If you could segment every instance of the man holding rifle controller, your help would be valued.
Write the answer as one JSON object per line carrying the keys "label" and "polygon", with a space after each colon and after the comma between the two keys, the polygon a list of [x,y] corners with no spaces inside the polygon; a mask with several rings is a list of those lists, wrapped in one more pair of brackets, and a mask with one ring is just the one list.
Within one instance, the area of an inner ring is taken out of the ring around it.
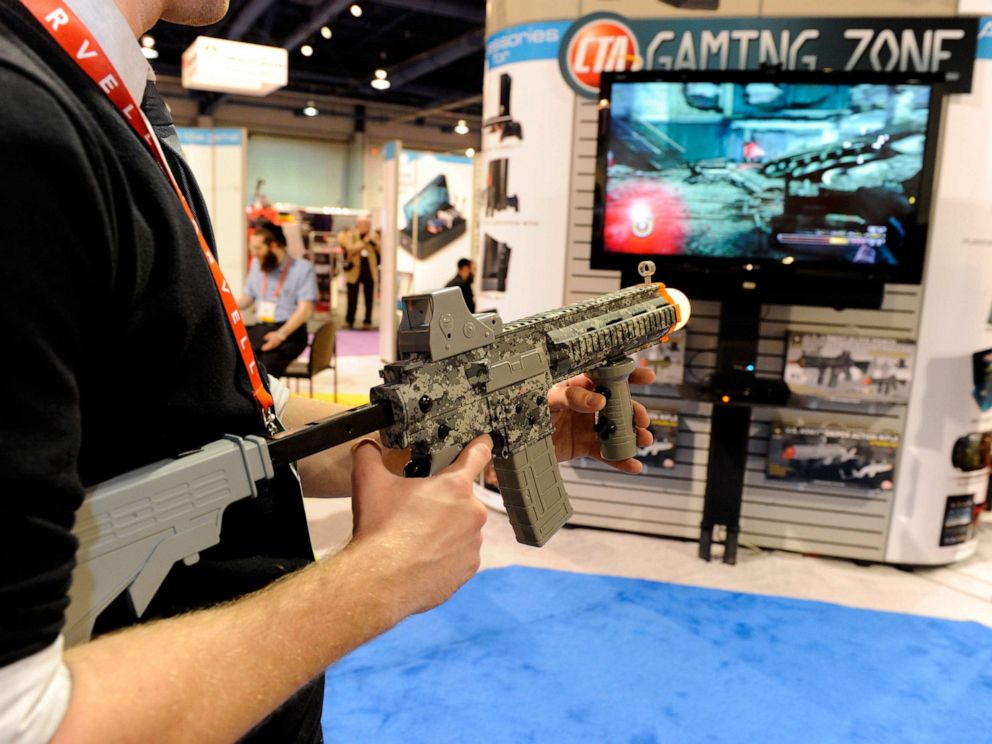
{"label": "man holding rifle controller", "polygon": [[[4,246],[10,279],[0,290],[0,304],[19,362],[3,365],[3,387],[8,393],[3,424],[0,523],[0,742],[171,741],[321,741],[322,670],[409,615],[441,604],[477,571],[486,509],[472,496],[472,482],[493,456],[493,441],[484,435],[467,444],[452,464],[427,479],[397,475],[406,457],[370,439],[324,451],[300,462],[302,489],[309,496],[353,496],[354,538],[340,554],[314,563],[296,478],[284,466],[257,497],[230,505],[224,515],[222,540],[192,565],[175,564],[139,624],[122,599],[101,616],[96,640],[65,650],[61,633],[78,542],[71,529],[86,489],[154,461],[196,449],[225,435],[277,437],[277,415],[289,430],[339,410],[315,401],[292,398],[257,367],[235,304],[216,265],[207,213],[191,173],[170,137],[174,133],[136,39],[160,19],[200,26],[222,18],[228,0],[18,0],[0,5],[0,162],[5,174],[4,198],[17,215]],[[600,455],[593,413],[607,404],[587,376],[578,376],[548,391],[557,460]],[[650,443],[647,412],[633,404],[637,443]],[[640,462],[628,459],[609,463],[625,472],[640,472]],[[629,381],[648,384],[651,372],[638,368]]]}

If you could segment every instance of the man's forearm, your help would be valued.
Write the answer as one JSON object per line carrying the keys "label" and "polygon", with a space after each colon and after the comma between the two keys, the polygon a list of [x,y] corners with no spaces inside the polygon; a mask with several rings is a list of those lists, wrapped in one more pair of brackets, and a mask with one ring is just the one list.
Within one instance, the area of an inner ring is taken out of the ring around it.
{"label": "man's forearm", "polygon": [[410,610],[393,597],[392,588],[403,568],[389,565],[388,552],[367,542],[350,546],[340,553],[241,600],[223,606],[141,626],[95,640],[67,652],[64,657],[72,675],[73,689],[69,708],[53,742],[169,742],[173,741],[230,742],[240,737],[310,679],[351,650],[391,627]]}
{"label": "man's forearm", "polygon": [[285,338],[287,338],[307,321],[313,312],[314,303],[311,301],[300,301],[289,319],[277,330]]}
{"label": "man's forearm", "polygon": [[243,310],[248,308],[254,304],[254,299],[252,296],[245,294],[240,294],[237,300],[238,306],[239,309]]}

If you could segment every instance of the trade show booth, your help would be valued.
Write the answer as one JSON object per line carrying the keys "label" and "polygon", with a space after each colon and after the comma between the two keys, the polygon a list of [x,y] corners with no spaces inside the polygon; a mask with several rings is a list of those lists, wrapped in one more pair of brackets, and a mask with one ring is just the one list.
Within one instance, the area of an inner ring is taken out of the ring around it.
{"label": "trade show booth", "polygon": [[[877,2],[866,19],[850,3],[824,11],[812,3],[722,2],[700,9],[632,0],[623,3],[561,2],[535,8],[497,1],[489,17],[481,171],[485,176],[479,221],[483,289],[500,296],[499,311],[507,321],[559,304],[581,301],[641,280],[635,269],[644,258],[657,263],[656,279],[686,292],[694,304],[686,335],[638,360],[660,372],[657,383],[634,391],[650,410],[657,442],[639,453],[647,472],[633,478],[590,460],[561,467],[576,524],[701,540],[700,556],[710,559],[712,541],[725,543],[724,561],[733,562],[738,544],[901,564],[950,564],[975,552],[975,526],[988,489],[988,373],[992,350],[992,277],[985,269],[992,226],[990,176],[972,165],[992,158],[987,122],[992,110],[992,85],[979,18],[957,16],[957,3],[922,2],[907,19],[900,2]],[[542,283],[537,294],[517,286],[531,277]]]}

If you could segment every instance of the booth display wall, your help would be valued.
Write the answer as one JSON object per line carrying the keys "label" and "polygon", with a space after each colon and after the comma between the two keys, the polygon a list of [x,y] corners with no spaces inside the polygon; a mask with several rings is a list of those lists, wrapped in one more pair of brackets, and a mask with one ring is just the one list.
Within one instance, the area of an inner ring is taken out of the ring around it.
{"label": "booth display wall", "polygon": [[248,182],[252,188],[259,179],[264,180],[263,192],[274,202],[285,202],[299,204],[323,204],[356,208],[362,205],[348,202],[349,147],[343,143],[297,138],[277,137],[252,133],[248,140],[247,156]]}
{"label": "booth display wall", "polygon": [[400,168],[400,162],[403,152],[402,142],[392,141],[384,145],[382,172],[383,203],[392,207],[383,209],[382,241],[381,245],[379,294],[380,310],[379,318],[380,326],[379,342],[380,346],[380,357],[383,362],[390,362],[396,360],[396,350],[395,341],[398,328],[398,314],[396,309],[399,298],[397,279],[397,267],[399,232],[398,215]]}
{"label": "booth display wall", "polygon": [[229,128],[215,129],[189,128],[180,127],[177,131],[187,160],[196,177],[208,207],[217,245],[219,264],[235,295],[240,294],[246,270],[245,207],[247,203],[246,186],[246,130]]}
{"label": "booth display wall", "polygon": [[385,362],[395,359],[395,338],[398,321],[397,302],[403,295],[441,288],[456,274],[458,259],[472,256],[474,165],[471,157],[405,150],[400,141],[385,144],[380,174],[384,208],[382,251],[380,267],[380,355]]}
{"label": "booth display wall", "polygon": [[[505,322],[540,312],[561,303],[566,270],[567,212],[560,207],[568,200],[568,182],[556,164],[567,163],[572,145],[572,93],[558,72],[557,41],[568,22],[534,23],[490,35],[487,45],[486,68],[484,79],[483,150],[478,160],[483,184],[478,204],[479,220],[479,307],[497,310]],[[520,44],[522,36],[529,42]]]}
{"label": "booth display wall", "polygon": [[[397,264],[401,293],[419,293],[443,287],[456,273],[458,259],[470,257],[471,249],[473,174],[473,159],[464,156],[440,154],[404,149],[399,160],[399,177],[396,206],[397,228],[400,232]],[[445,201],[448,207],[441,210],[443,218],[434,217],[442,189],[447,195]],[[435,226],[427,226],[430,219],[436,220]]]}
{"label": "booth display wall", "polygon": [[[985,325],[992,290],[968,279],[975,306],[958,315],[947,298],[957,296],[956,279],[981,274],[976,247],[964,243],[964,215],[985,214],[992,187],[983,189],[962,173],[967,163],[981,162],[983,171],[990,168],[988,128],[977,124],[992,113],[984,73],[976,74],[974,94],[950,96],[946,110],[925,285],[887,285],[881,310],[835,310],[811,307],[765,306],[760,333],[758,373],[773,376],[783,374],[787,330],[918,340],[915,377],[909,404],[822,403],[806,409],[755,408],[751,426],[740,538],[742,543],[860,559],[912,563],[948,563],[973,552],[975,541],[941,547],[940,538],[948,495],[970,493],[984,501],[987,470],[965,475],[951,468],[950,449],[956,437],[987,424],[970,398],[971,352],[990,346]],[[562,469],[575,512],[573,523],[692,538],[699,536],[708,459],[711,404],[685,400],[673,386],[656,386],[645,396],[648,407],[679,412],[676,467],[637,477],[620,475],[594,463]],[[903,440],[894,491],[853,491],[821,485],[792,485],[766,479],[765,464],[771,422],[778,420],[809,425],[836,425],[901,434]],[[487,62],[497,48],[493,41],[541,23],[547,26],[602,10],[632,18],[691,18],[797,16],[854,16],[866,12],[862,3],[769,2],[722,0],[717,11],[693,11],[653,1],[548,3],[548,7],[507,0],[493,3],[488,26]],[[568,195],[558,208],[567,212],[564,302],[580,301],[618,288],[617,272],[589,270],[597,126],[597,101],[571,97],[571,155],[566,161],[545,161],[546,168],[569,174]],[[686,382],[701,381],[715,369],[719,304],[694,302],[686,356]],[[872,16],[948,16],[956,13],[958,3],[947,0],[914,3],[886,0],[871,5]],[[530,127],[561,131],[562,121],[545,116]],[[484,116],[490,116],[495,103],[492,85],[486,88]],[[922,437],[921,430],[937,414],[940,428]],[[990,234],[982,224],[972,221],[968,234]],[[973,119],[971,139],[956,135]],[[952,182],[959,183],[960,198],[945,188]],[[515,87],[529,69],[521,65]],[[929,398],[942,385],[946,388],[938,398]],[[946,412],[930,411],[932,401]],[[945,255],[954,268],[943,269]],[[487,84],[496,69],[487,69]],[[933,343],[940,332],[944,343]]]}

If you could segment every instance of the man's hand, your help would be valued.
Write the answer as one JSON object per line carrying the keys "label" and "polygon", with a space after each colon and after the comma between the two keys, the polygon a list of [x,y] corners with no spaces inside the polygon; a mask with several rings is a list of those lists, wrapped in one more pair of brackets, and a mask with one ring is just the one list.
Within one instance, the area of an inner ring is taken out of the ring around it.
{"label": "man's hand", "polygon": [[426,611],[444,602],[478,570],[482,540],[482,528],[486,521],[486,508],[474,497],[472,485],[492,457],[492,440],[488,435],[471,441],[450,466],[429,478],[404,478],[393,474],[384,463],[379,444],[373,440],[364,440],[354,447],[352,481],[354,526],[352,546],[373,547],[381,558],[376,570],[396,575],[389,600],[400,615]]}
{"label": "man's hand", "polygon": [[[557,460],[561,462],[584,456],[599,460],[622,472],[639,473],[643,468],[642,463],[635,459],[620,461],[605,461],[600,454],[600,442],[593,428],[596,413],[606,406],[606,397],[593,392],[595,385],[587,375],[579,375],[552,387],[547,396],[555,429],[553,436]],[[646,428],[651,421],[644,406],[634,400],[633,409],[637,446],[642,447],[653,442],[653,434]],[[629,377],[628,383],[643,385],[652,383],[656,375],[647,367],[636,367]]]}
{"label": "man's hand", "polygon": [[271,351],[281,345],[285,339],[278,331],[272,331],[265,334],[263,343],[260,349],[263,352]]}

